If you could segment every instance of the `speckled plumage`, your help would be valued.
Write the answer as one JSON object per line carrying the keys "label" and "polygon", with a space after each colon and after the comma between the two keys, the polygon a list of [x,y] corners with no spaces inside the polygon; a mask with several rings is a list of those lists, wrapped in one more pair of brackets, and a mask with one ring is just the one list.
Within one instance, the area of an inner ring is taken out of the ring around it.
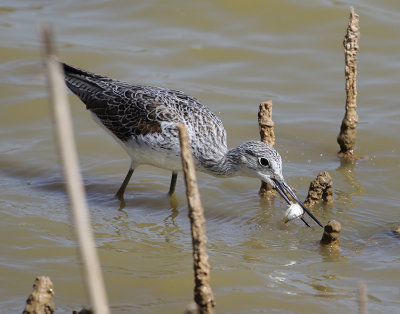
{"label": "speckled plumage", "polygon": [[[258,178],[272,185],[290,205],[292,203],[286,195],[286,191],[299,203],[315,222],[322,226],[318,220],[308,211],[286,183],[282,174],[282,163],[280,155],[271,146],[259,141],[249,141],[229,150],[226,143],[226,132],[220,119],[208,108],[202,104],[195,98],[180,91],[151,86],[133,85],[63,64],[66,84],[86,105],[87,109],[91,111],[96,121],[103,127],[121,144],[131,157],[131,166],[125,179],[117,193],[118,198],[122,199],[127,185],[135,168],[143,163],[170,170],[173,172],[169,194],[174,192],[177,174],[181,168],[179,136],[176,126],[180,121],[187,127],[191,149],[197,169],[216,176],[231,176],[240,175]],[[308,226],[306,221],[301,218]]]}
{"label": "speckled plumage", "polygon": [[178,122],[185,123],[190,137],[191,148],[198,167],[221,161],[227,152],[226,133],[221,120],[211,111],[196,99],[180,91],[156,87],[129,84],[66,65],[64,65],[67,86],[86,104],[86,108],[94,114],[95,120],[99,122],[118,139],[131,156],[135,154],[131,148],[146,150],[151,149],[158,152],[162,151],[177,156],[178,163],[176,167],[168,167],[164,162],[160,164],[148,155],[143,158],[139,152],[134,161],[135,165],[146,163],[172,170],[179,170],[181,166],[179,158],[179,139],[176,127]]}

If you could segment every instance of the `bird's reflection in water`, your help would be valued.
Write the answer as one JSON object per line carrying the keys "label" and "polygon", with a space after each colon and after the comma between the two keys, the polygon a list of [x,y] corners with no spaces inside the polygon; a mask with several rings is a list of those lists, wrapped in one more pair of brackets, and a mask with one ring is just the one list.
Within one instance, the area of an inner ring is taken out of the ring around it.
{"label": "bird's reflection in water", "polygon": [[143,229],[144,226],[152,232],[165,237],[165,242],[170,242],[171,238],[179,234],[186,234],[180,227],[179,224],[176,220],[179,214],[178,203],[175,193],[171,195],[165,195],[165,205],[168,198],[170,208],[160,208],[159,213],[168,211],[167,216],[163,219],[156,222],[152,219],[145,223],[135,221],[137,220],[128,213],[139,204],[135,204],[135,198],[126,201],[123,197],[118,198],[119,203],[118,204],[117,214],[112,218],[119,225],[116,226],[117,234],[121,236],[124,234],[130,233],[134,228]]}
{"label": "bird's reflection in water", "polygon": [[164,226],[163,230],[162,230],[161,234],[165,236],[165,240],[166,242],[170,242],[171,238],[170,237],[180,233],[181,234],[185,233],[179,228],[179,226],[175,220],[179,213],[178,209],[176,207],[172,207],[170,210],[170,214],[163,220]]}

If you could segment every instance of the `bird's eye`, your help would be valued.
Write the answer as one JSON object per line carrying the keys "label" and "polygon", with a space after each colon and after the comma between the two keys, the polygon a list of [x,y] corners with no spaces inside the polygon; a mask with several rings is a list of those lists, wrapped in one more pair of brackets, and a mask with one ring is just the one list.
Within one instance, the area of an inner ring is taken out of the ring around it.
{"label": "bird's eye", "polygon": [[269,167],[269,161],[265,158],[261,157],[260,159],[259,157],[259,162],[261,166],[268,167]]}

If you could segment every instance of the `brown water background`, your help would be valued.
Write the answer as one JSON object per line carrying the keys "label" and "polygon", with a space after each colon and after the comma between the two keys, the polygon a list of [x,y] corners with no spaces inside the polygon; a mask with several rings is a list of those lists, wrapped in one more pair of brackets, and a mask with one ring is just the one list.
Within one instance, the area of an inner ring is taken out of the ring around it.
{"label": "brown water background", "polygon": [[[284,160],[284,176],[304,199],[310,181],[323,169],[333,176],[335,203],[331,206],[317,206],[313,213],[324,223],[334,218],[342,223],[342,251],[333,254],[320,250],[318,242],[323,232],[319,229],[311,230],[296,222],[285,226],[281,223],[286,205],[278,201],[271,204],[261,201],[257,195],[259,181],[246,178],[218,179],[199,173],[200,190],[206,213],[212,283],[219,313],[348,313],[357,311],[357,285],[363,280],[368,287],[370,313],[399,313],[400,300],[400,239],[391,235],[390,229],[400,226],[399,206],[400,134],[400,1],[227,1],[76,1],[22,1],[0,1],[0,279],[0,312],[5,313],[21,312],[35,275],[49,275],[55,284],[57,313],[68,313],[88,302],[81,275],[53,133],[53,129],[41,58],[41,42],[37,28],[38,22],[48,20],[53,23],[60,57],[70,64],[126,81],[180,89],[198,98],[221,117],[227,130],[229,146],[233,146],[249,139],[258,139],[257,112],[259,102],[272,99],[278,150]],[[82,104],[70,95],[80,160],[97,244],[113,313],[180,313],[192,299],[193,279],[190,232],[183,180],[179,176],[176,194],[177,206],[171,206],[167,194],[170,172],[145,166],[136,170],[127,191],[125,211],[118,211],[119,203],[113,197],[129,166],[128,156],[109,136],[94,123]],[[337,156],[336,138],[344,112],[343,41],[351,4],[360,15],[361,36],[358,63],[359,121],[356,153],[369,156],[369,160],[358,162],[355,167],[341,166]]]}

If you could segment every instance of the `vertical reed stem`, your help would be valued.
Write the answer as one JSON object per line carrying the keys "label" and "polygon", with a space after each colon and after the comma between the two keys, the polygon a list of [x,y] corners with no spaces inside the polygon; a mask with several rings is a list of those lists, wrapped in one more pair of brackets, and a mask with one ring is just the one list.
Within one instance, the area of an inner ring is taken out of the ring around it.
{"label": "vertical reed stem", "polygon": [[188,203],[192,237],[194,268],[195,281],[194,296],[195,301],[199,307],[201,313],[212,313],[215,306],[214,296],[210,284],[210,269],[206,247],[207,240],[204,214],[204,210],[202,206],[198,189],[195,169],[192,155],[189,144],[189,139],[186,127],[180,122],[178,126],[181,149],[182,164],[183,168],[186,187],[186,192]]}
{"label": "vertical reed stem", "polygon": [[53,106],[53,114],[56,126],[56,134],[58,147],[64,171],[64,175],[67,189],[71,204],[71,211],[79,246],[81,260],[84,268],[86,283],[92,305],[96,314],[109,314],[108,303],[99,262],[95,247],[95,243],[93,238],[82,180],[79,169],[79,165],[73,133],[73,129],[62,69],[56,58],[53,47],[53,41],[50,26],[42,26],[42,34],[45,46],[45,62],[47,70],[48,80],[48,86]]}
{"label": "vertical reed stem", "polygon": [[[275,143],[274,124],[272,117],[272,101],[262,102],[259,107],[258,118],[260,133],[261,141],[273,147]],[[262,181],[259,193],[260,196],[267,199],[272,199],[276,194],[275,190],[267,183]]]}
{"label": "vertical reed stem", "polygon": [[351,160],[356,159],[354,152],[356,137],[356,127],[358,123],[358,116],[356,111],[357,107],[357,101],[356,103],[357,93],[356,81],[357,77],[357,67],[356,63],[357,59],[357,53],[359,49],[358,41],[360,36],[359,27],[359,16],[354,12],[354,8],[352,6],[351,9],[349,23],[343,43],[345,55],[346,103],[346,111],[341,126],[340,133],[338,136],[337,141],[340,147],[339,156],[343,158]]}
{"label": "vertical reed stem", "polygon": [[365,283],[364,282],[360,282],[359,285],[359,314],[368,314],[368,310],[367,303],[368,299],[367,294],[367,287]]}

